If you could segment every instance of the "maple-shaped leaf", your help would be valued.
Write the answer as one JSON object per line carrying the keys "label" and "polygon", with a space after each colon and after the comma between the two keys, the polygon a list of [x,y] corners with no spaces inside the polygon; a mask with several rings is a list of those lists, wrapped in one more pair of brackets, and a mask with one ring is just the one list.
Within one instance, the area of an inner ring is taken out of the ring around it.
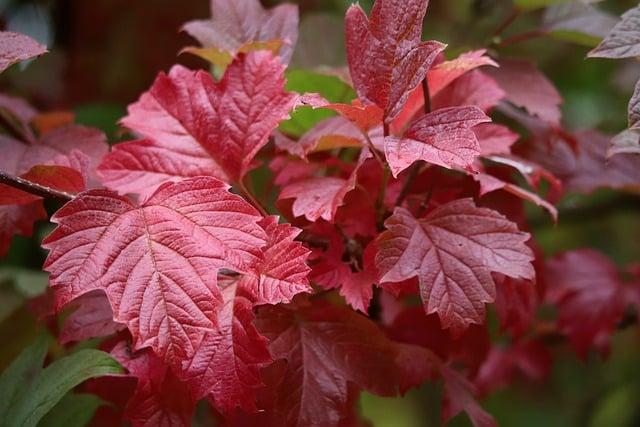
{"label": "maple-shaped leaf", "polygon": [[216,326],[218,312],[222,304],[220,291],[216,285],[217,271],[222,268],[243,272],[250,271],[261,258],[266,236],[257,222],[261,217],[253,207],[239,197],[228,192],[228,186],[213,178],[202,177],[163,185],[141,206],[137,206],[127,199],[108,190],[91,190],[80,194],[56,213],[51,220],[59,226],[42,242],[49,253],[44,267],[50,274],[50,284],[56,292],[58,307],[90,291],[101,289],[107,294],[114,313],[114,321],[126,324],[133,336],[136,349],[149,346],[167,363],[180,369],[182,360],[192,356],[204,332]]}
{"label": "maple-shaped leaf", "polygon": [[255,411],[255,389],[262,384],[259,372],[261,367],[265,366],[271,362],[266,339],[260,335],[253,324],[254,318],[252,301],[243,294],[242,285],[236,280],[221,283],[224,304],[218,315],[217,327],[205,333],[196,347],[195,356],[184,364],[180,378],[186,381],[196,398],[209,396],[216,408],[223,413],[231,413],[237,406],[249,411]]}
{"label": "maple-shaped leaf", "polygon": [[345,196],[355,188],[358,171],[360,167],[367,159],[371,157],[371,153],[367,148],[363,148],[358,161],[352,173],[346,178],[331,176],[313,177],[300,181],[291,183],[284,187],[279,196],[279,200],[290,199],[295,199],[292,208],[294,217],[305,216],[309,221],[314,222],[321,218],[329,222],[334,220],[337,210],[344,202]]}
{"label": "maple-shaped leaf", "polygon": [[520,337],[526,333],[535,317],[538,301],[535,284],[529,280],[515,279],[496,274],[495,273],[494,278],[497,284],[497,289],[495,305],[496,311],[500,324],[501,330],[510,332],[516,338]]}
{"label": "maple-shaped leaf", "polygon": [[480,146],[472,128],[481,123],[488,122],[492,120],[476,107],[454,107],[437,110],[425,115],[413,123],[401,138],[392,136],[385,138],[385,154],[395,178],[416,161],[421,160],[447,168],[459,167],[469,169],[480,152]]}
{"label": "maple-shaped leaf", "polygon": [[446,46],[436,41],[421,42],[422,25],[429,0],[411,0],[407,1],[389,0],[376,0],[369,19],[360,5],[352,5],[347,12],[345,20],[347,53],[352,81],[361,101],[368,104],[375,104],[384,111],[385,121],[390,122],[399,114],[407,100],[411,91],[419,85],[439,53],[443,50]]}
{"label": "maple-shaped leaf", "polygon": [[204,48],[215,48],[227,52],[232,57],[246,46],[256,42],[281,42],[280,53],[283,64],[289,64],[298,36],[298,27],[299,19],[297,6],[290,4],[283,4],[269,10],[265,10],[258,0],[235,0],[231,2],[224,0],[210,0],[211,19],[189,21],[182,29],[198,40]]}
{"label": "maple-shaped leaf", "polygon": [[533,253],[525,243],[529,238],[529,234],[519,231],[516,225],[497,212],[489,209],[476,207],[471,199],[460,199],[438,207],[422,219],[417,219],[405,208],[396,208],[393,215],[385,222],[386,230],[378,239],[379,252],[376,258],[376,264],[382,276],[380,282],[400,282],[416,276],[420,282],[420,294],[427,314],[438,313],[444,328],[451,328],[454,333],[462,332],[470,324],[483,322],[486,304],[495,300],[495,285],[490,272],[498,272],[513,278],[533,279],[535,275],[532,265]]}
{"label": "maple-shaped leaf", "polygon": [[560,254],[548,260],[546,264],[545,276],[548,286],[547,299],[558,307],[558,328],[568,336],[577,353],[585,358],[590,347],[594,347],[605,354],[608,350],[610,337],[623,315],[625,307],[622,288],[622,282],[615,264],[608,258],[595,250],[583,249]]}
{"label": "maple-shaped leaf", "polygon": [[212,176],[230,183],[239,181],[251,167],[255,156],[267,142],[269,136],[281,120],[286,118],[298,99],[296,95],[284,91],[284,66],[268,52],[254,52],[240,56],[229,66],[220,82],[216,82],[210,74],[203,71],[192,71],[180,66],[174,66],[168,74],[160,73],[152,86],[137,102],[129,106],[129,115],[121,121],[124,125],[142,135],[145,139],[116,145],[98,168],[105,185],[120,192],[146,194],[165,181],[200,176]]}
{"label": "maple-shaped leaf", "polygon": [[176,378],[169,368],[152,352],[148,349],[133,353],[125,341],[117,344],[111,351],[111,355],[123,366],[128,370],[129,375],[137,379],[137,384],[133,396],[129,399],[124,415],[131,422],[134,427],[187,427],[192,425],[192,419],[196,401],[187,386]]}
{"label": "maple-shaped leaf", "polygon": [[42,45],[32,38],[26,35],[19,33],[7,31],[0,31],[0,72],[4,71],[10,66],[16,63],[31,59],[48,52],[46,47]]}
{"label": "maple-shaped leaf", "polygon": [[621,19],[599,45],[588,54],[589,57],[618,59],[619,58],[631,58],[640,56],[640,48],[638,47],[640,43],[640,5],[629,10],[623,14]]}
{"label": "maple-shaped leaf", "polygon": [[423,382],[429,376],[431,365],[428,352],[418,347],[394,342],[388,339],[375,323],[345,307],[334,306],[322,301],[313,301],[311,305],[299,307],[296,311],[270,307],[260,311],[257,322],[259,330],[271,341],[270,350],[274,358],[287,360],[276,387],[268,391],[274,394],[269,407],[264,407],[266,418],[264,426],[331,426],[340,425],[349,414],[349,384],[355,385],[378,395],[389,396],[398,395]]}
{"label": "maple-shaped leaf", "polygon": [[101,291],[93,291],[78,298],[72,303],[77,308],[65,320],[59,335],[60,342],[64,344],[70,342],[86,340],[92,338],[108,336],[124,328],[124,326],[113,321],[113,312],[105,293]]}
{"label": "maple-shaped leaf", "polygon": [[538,117],[545,121],[555,125],[559,125],[561,118],[560,104],[562,103],[562,98],[557,90],[545,75],[533,64],[527,61],[519,60],[502,60],[499,68],[487,69],[486,72],[497,81],[506,94],[506,99],[518,107],[526,109],[530,114]]}
{"label": "maple-shaped leaf", "polygon": [[288,224],[278,224],[278,217],[270,216],[261,220],[259,224],[265,231],[267,238],[267,245],[262,248],[264,260],[258,268],[258,272],[254,275],[250,274],[244,276],[241,280],[241,286],[244,292],[248,294],[253,304],[277,304],[291,302],[294,296],[300,293],[311,292],[308,277],[310,269],[306,263],[310,251],[304,247],[302,243],[294,240],[302,231]]}

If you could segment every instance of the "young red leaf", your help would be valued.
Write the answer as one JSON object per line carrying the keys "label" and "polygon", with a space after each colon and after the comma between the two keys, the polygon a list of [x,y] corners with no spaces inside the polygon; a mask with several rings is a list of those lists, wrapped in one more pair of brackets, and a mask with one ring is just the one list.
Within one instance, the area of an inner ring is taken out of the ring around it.
{"label": "young red leaf", "polygon": [[123,124],[143,135],[146,139],[117,145],[98,168],[105,185],[120,192],[146,194],[165,181],[198,176],[212,176],[227,182],[238,182],[251,167],[256,154],[267,142],[269,136],[281,120],[285,119],[298,99],[296,95],[284,91],[284,66],[267,52],[255,52],[246,55],[242,54],[230,65],[220,82],[215,82],[211,74],[201,71],[195,72],[180,66],[174,66],[167,76],[162,72],[156,79],[150,90],[129,107],[129,115],[122,120]]}
{"label": "young red leaf", "polygon": [[16,63],[31,59],[47,52],[46,47],[42,45],[32,38],[26,35],[14,32],[2,31],[0,34],[0,72],[4,71],[10,66]]}
{"label": "young red leaf", "polygon": [[391,396],[400,394],[424,381],[429,375],[431,366],[430,353],[418,347],[393,342],[387,338],[375,323],[347,308],[334,306],[319,300],[293,311],[285,309],[271,308],[261,311],[258,320],[259,330],[270,339],[270,351],[276,359],[284,359],[288,362],[276,389],[271,390],[275,395],[270,407],[263,408],[267,419],[264,425],[283,426],[338,426],[349,414],[349,383],[354,384],[378,395]]}
{"label": "young red leaf", "polygon": [[260,335],[253,324],[254,318],[252,302],[243,295],[241,284],[236,281],[221,283],[224,304],[218,315],[217,328],[207,331],[197,345],[194,357],[184,364],[180,377],[184,379],[198,399],[208,395],[218,410],[227,415],[238,406],[247,411],[255,411],[255,389],[262,384],[260,378],[259,369],[271,362],[266,339]]}
{"label": "young red leaf", "polygon": [[311,252],[300,243],[294,240],[301,230],[287,224],[278,224],[278,217],[270,216],[261,220],[259,224],[265,231],[267,238],[267,245],[263,247],[264,261],[260,264],[258,275],[245,275],[241,280],[241,286],[244,292],[248,294],[253,304],[277,304],[290,302],[296,294],[312,291],[308,279],[310,269],[305,262]]}
{"label": "young red leaf", "polygon": [[545,121],[558,126],[561,119],[560,105],[563,101],[557,90],[544,74],[532,63],[520,60],[505,60],[500,62],[500,68],[487,69],[487,73],[496,80],[506,94],[506,99],[516,106],[526,109],[530,114],[538,117]]}
{"label": "young red leaf", "polygon": [[92,190],[82,193],[57,212],[51,220],[59,226],[43,241],[43,247],[50,250],[44,268],[51,273],[50,284],[56,290],[58,307],[92,290],[101,289],[107,294],[117,322],[126,324],[133,336],[136,349],[150,346],[168,364],[180,368],[183,360],[192,356],[204,333],[216,325],[218,312],[222,303],[216,280],[218,269],[225,268],[240,272],[249,272],[262,257],[260,248],[265,244],[266,235],[257,222],[261,218],[252,206],[239,197],[229,193],[226,185],[216,179],[203,177],[162,185],[141,207],[107,190]]}
{"label": "young red leaf", "polygon": [[611,31],[599,45],[588,54],[589,57],[606,58],[618,59],[619,58],[631,58],[640,56],[640,5],[629,10],[622,15],[622,19]]}
{"label": "young red leaf", "polygon": [[445,395],[445,399],[442,412],[442,418],[445,423],[455,416],[463,411],[465,411],[474,427],[497,427],[497,424],[491,415],[486,412],[477,402],[474,397],[477,391],[473,384],[456,371],[442,364],[440,370],[444,381]]}
{"label": "young red leaf", "polygon": [[305,180],[289,184],[283,188],[279,196],[279,200],[294,198],[293,211],[294,216],[305,216],[309,221],[314,222],[321,218],[329,222],[333,222],[338,208],[344,203],[344,199],[347,194],[355,188],[358,170],[363,163],[372,156],[370,152],[367,148],[363,148],[360,155],[358,162],[354,170],[348,178],[332,177],[312,177]]}
{"label": "young red leaf", "polygon": [[436,110],[442,108],[458,106],[475,106],[484,111],[489,111],[499,103],[506,95],[504,91],[500,88],[495,80],[479,70],[474,70],[460,77],[437,94],[432,97],[432,109]]}
{"label": "young red leaf", "polygon": [[124,329],[124,325],[114,322],[112,309],[105,293],[101,291],[94,291],[83,295],[75,300],[72,304],[77,306],[76,310],[66,318],[62,327],[59,337],[60,342],[64,344],[66,343],[86,340],[91,338],[108,336],[120,330]]}
{"label": "young red leaf", "polygon": [[421,42],[422,24],[427,8],[428,0],[411,0],[407,1],[389,0],[376,0],[369,20],[360,5],[352,5],[347,12],[345,21],[347,54],[352,79],[360,100],[368,104],[375,104],[384,110],[385,120],[389,123],[399,114],[407,100],[410,92],[419,85],[439,53],[443,50],[446,46],[436,41]]}
{"label": "young red leaf", "polygon": [[530,238],[529,234],[518,231],[517,226],[498,213],[489,209],[476,207],[471,199],[461,199],[438,207],[423,219],[417,219],[408,211],[399,207],[385,223],[387,231],[380,235],[378,242],[379,248],[376,264],[382,275],[381,282],[399,282],[414,277],[419,277],[422,301],[427,314],[438,313],[444,328],[451,328],[457,335],[472,323],[482,323],[485,312],[485,304],[495,300],[495,285],[490,273],[499,272],[513,278],[533,279],[535,275],[532,265],[533,253],[524,243]]}
{"label": "young red leaf", "polygon": [[365,249],[363,255],[363,262],[362,271],[351,272],[349,268],[349,273],[340,284],[339,292],[353,309],[361,312],[366,315],[373,295],[373,286],[379,276],[375,265],[376,247],[374,243],[370,243]]}
{"label": "young red leaf", "polygon": [[583,249],[560,254],[547,261],[545,275],[549,287],[547,299],[558,307],[558,328],[568,336],[577,353],[582,357],[586,357],[589,348],[594,347],[603,353],[608,351],[610,337],[623,315],[625,307],[621,279],[616,267],[610,259],[595,250]]}
{"label": "young red leaf", "polygon": [[124,415],[126,419],[130,420],[134,427],[187,427],[192,425],[192,419],[196,402],[187,386],[178,380],[166,365],[148,349],[133,354],[126,342],[120,342],[111,350],[111,355],[128,370],[130,376],[137,378],[137,385],[134,393],[129,401]]}
{"label": "young red leaf", "polygon": [[491,123],[486,123],[475,126],[473,129],[480,146],[481,156],[500,155],[511,154],[511,146],[519,139],[519,135],[517,133],[513,132],[507,127],[502,125]]}
{"label": "young red leaf", "polygon": [[478,107],[453,107],[435,111],[424,116],[414,122],[401,138],[397,137],[385,137],[385,153],[393,174],[397,178],[400,173],[418,160],[423,160],[447,168],[453,168],[457,167],[470,168],[474,160],[480,153],[480,147],[477,139],[471,128],[481,123],[489,122],[490,120]]}
{"label": "young red leaf", "polygon": [[231,2],[224,0],[210,0],[211,19],[189,21],[182,29],[198,40],[203,47],[208,48],[214,47],[226,51],[233,57],[244,47],[254,42],[262,42],[281,41],[280,55],[283,64],[289,64],[298,36],[298,7],[290,4],[283,4],[269,10],[265,10],[258,0],[235,0]]}

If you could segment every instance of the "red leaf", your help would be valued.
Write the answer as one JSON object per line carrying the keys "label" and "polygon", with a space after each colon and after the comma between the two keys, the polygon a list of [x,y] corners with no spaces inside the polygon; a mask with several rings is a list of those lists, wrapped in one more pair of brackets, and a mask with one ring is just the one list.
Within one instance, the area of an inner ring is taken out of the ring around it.
{"label": "red leaf", "polygon": [[460,77],[436,95],[432,97],[432,109],[436,109],[457,106],[475,106],[484,111],[489,111],[494,107],[504,98],[506,94],[498,85],[495,80],[479,70],[474,70]]}
{"label": "red leaf", "polygon": [[608,351],[610,337],[623,315],[625,307],[621,279],[615,265],[605,256],[593,250],[583,249],[560,254],[547,261],[545,275],[548,286],[547,299],[558,307],[558,328],[568,336],[577,353],[582,357],[586,357],[589,348],[594,347],[604,354]]}
{"label": "red leaf", "polygon": [[186,381],[197,398],[209,396],[218,410],[227,414],[234,410],[238,406],[248,411],[255,411],[255,389],[262,384],[259,373],[260,368],[271,362],[266,339],[260,335],[253,324],[254,318],[251,301],[242,295],[242,286],[236,282],[229,282],[223,290],[224,305],[219,314],[216,329],[207,331],[197,345],[195,355],[184,367],[181,375]]}
{"label": "red leaf", "polygon": [[497,427],[497,424],[491,415],[488,414],[476,401],[474,397],[477,391],[472,383],[451,368],[442,365],[440,369],[444,381],[445,393],[445,403],[442,412],[442,418],[445,423],[455,416],[463,411],[466,412],[474,427]]}
{"label": "red leaf", "polygon": [[16,63],[24,61],[41,55],[48,52],[46,47],[42,45],[32,38],[26,35],[14,32],[2,31],[0,34],[0,72],[4,71],[10,66]]}
{"label": "red leaf", "polygon": [[382,275],[381,282],[399,282],[417,276],[420,281],[421,295],[426,313],[438,313],[444,328],[451,328],[456,335],[473,323],[482,323],[485,312],[485,304],[495,300],[495,286],[490,272],[499,272],[510,277],[532,279],[535,273],[530,262],[533,258],[533,252],[523,243],[531,237],[526,233],[518,231],[517,226],[495,211],[476,207],[471,199],[461,199],[439,207],[419,221],[403,208],[396,208],[393,215],[385,223],[387,229],[378,239],[379,251],[375,262]]}
{"label": "red leaf", "polygon": [[244,46],[257,41],[267,41],[280,40],[284,42],[280,50],[280,56],[284,64],[289,64],[298,36],[298,7],[290,4],[281,5],[265,11],[258,0],[235,0],[231,2],[224,0],[210,0],[212,18],[207,20],[194,20],[185,24],[182,29],[198,40],[203,47],[207,48],[214,47],[229,52],[233,57]]}
{"label": "red leaf", "polygon": [[528,280],[515,279],[495,274],[494,278],[497,283],[497,289],[495,305],[496,310],[500,324],[501,330],[510,332],[513,337],[518,338],[524,335],[529,329],[535,317],[536,310],[538,306],[538,301],[535,284]]}
{"label": "red leaf", "polygon": [[283,188],[279,196],[279,200],[282,200],[291,198],[295,199],[293,206],[293,215],[297,217],[300,216],[305,216],[309,221],[314,222],[321,218],[329,222],[333,222],[338,208],[344,203],[344,199],[347,194],[355,188],[358,169],[367,159],[371,157],[371,153],[367,148],[363,148],[360,154],[360,157],[354,170],[348,178],[330,177],[314,177],[289,184]]}
{"label": "red leaf", "polygon": [[125,342],[120,342],[111,352],[112,356],[128,370],[130,375],[137,378],[138,382],[134,394],[129,400],[125,413],[125,418],[131,421],[134,427],[186,427],[192,425],[192,418],[196,402],[188,388],[175,377],[167,366],[148,349],[137,353],[132,353]]}
{"label": "red leaf", "polygon": [[428,0],[412,0],[408,1],[388,0],[376,0],[369,20],[360,6],[352,5],[347,12],[345,21],[347,53],[352,79],[360,100],[368,104],[375,104],[385,111],[385,121],[390,122],[399,114],[407,100],[410,92],[420,84],[438,54],[444,49],[445,45],[433,41],[421,42],[422,24],[426,11]]}
{"label": "red leaf", "polygon": [[39,220],[44,220],[48,217],[41,201],[35,202],[23,205],[0,205],[0,257],[5,256],[8,252],[11,240],[14,235],[31,236],[33,232],[33,224]]}
{"label": "red leaf", "polygon": [[353,100],[351,104],[331,103],[325,99],[320,97],[311,97],[303,96],[304,101],[304,105],[310,106],[314,108],[325,108],[333,110],[358,127],[362,132],[366,132],[373,128],[382,124],[384,112],[381,108],[376,105],[364,105],[358,100]]}
{"label": "red leaf", "polygon": [[478,107],[454,107],[435,111],[424,116],[414,122],[401,138],[395,137],[385,137],[385,153],[393,174],[396,178],[404,170],[416,161],[421,160],[447,168],[461,167],[470,168],[474,160],[480,153],[480,147],[477,139],[471,128],[476,125],[491,121]]}
{"label": "red leaf", "polygon": [[261,220],[259,223],[267,235],[267,245],[263,247],[264,261],[259,267],[258,276],[247,275],[240,280],[243,291],[249,294],[251,301],[255,304],[272,304],[287,303],[291,301],[295,295],[305,292],[312,292],[308,278],[310,269],[305,262],[311,252],[300,243],[294,240],[301,230],[286,224],[278,224],[278,217],[271,216]]}
{"label": "red leaf", "polygon": [[512,131],[507,127],[502,125],[491,123],[484,123],[474,127],[473,130],[480,144],[481,155],[484,156],[506,154],[510,154],[511,152],[510,147],[519,139],[519,135]]}
{"label": "red leaf", "polygon": [[334,306],[322,301],[314,301],[312,305],[300,308],[295,311],[275,308],[261,311],[258,321],[259,329],[271,342],[270,349],[275,359],[285,359],[287,363],[277,388],[271,390],[275,395],[270,407],[263,408],[268,419],[264,425],[284,426],[328,426],[339,425],[350,413],[349,384],[355,384],[373,393],[385,396],[397,395],[425,380],[429,374],[431,366],[428,352],[417,347],[393,342],[385,336],[376,324],[346,308]]}
{"label": "red leaf", "polygon": [[375,265],[376,247],[372,241],[365,249],[363,255],[363,263],[362,270],[354,272],[349,271],[340,285],[339,293],[344,297],[346,301],[353,309],[361,312],[366,315],[373,295],[373,286],[379,276]]}
{"label": "red leaf", "polygon": [[112,309],[104,292],[100,291],[95,291],[82,295],[72,303],[77,306],[76,310],[68,316],[65,320],[59,336],[60,343],[65,343],[81,341],[92,338],[108,336],[124,328],[124,325],[114,322]]}
{"label": "red leaf", "polygon": [[[32,167],[27,173],[19,176],[28,181],[50,188],[73,194],[81,192],[85,189],[85,184],[82,176],[77,170],[62,166],[44,166],[41,165]],[[0,184],[0,205],[19,205],[36,201],[41,200],[41,198],[32,194],[17,189],[4,184]]]}
{"label": "red leaf", "polygon": [[229,66],[220,82],[215,82],[210,74],[202,71],[195,72],[175,65],[168,75],[160,74],[149,91],[142,95],[138,102],[129,106],[129,115],[122,120],[123,124],[143,135],[146,139],[117,145],[98,168],[105,185],[124,193],[147,194],[164,181],[199,176],[212,176],[227,182],[238,182],[251,167],[256,154],[267,142],[269,136],[281,120],[287,117],[297,100],[295,95],[284,91],[284,66],[268,52],[254,52],[246,55],[242,54]]}
{"label": "red leaf", "polygon": [[261,218],[254,208],[239,197],[229,193],[225,184],[212,178],[196,178],[176,184],[165,183],[139,208],[125,198],[105,190],[92,190],[81,194],[58,211],[51,220],[59,225],[42,243],[50,251],[44,268],[51,273],[50,283],[57,293],[58,307],[92,290],[101,289],[107,294],[114,312],[114,320],[126,324],[133,336],[136,349],[149,346],[167,363],[180,370],[183,359],[192,357],[204,333],[216,326],[218,312],[222,304],[220,292],[216,284],[217,272],[221,267],[241,272],[250,271],[262,256],[260,249],[265,243],[265,233],[256,222]]}
{"label": "red leaf", "polygon": [[524,108],[532,115],[537,116],[545,121],[555,125],[559,125],[561,118],[561,112],[559,107],[562,102],[562,98],[554,86],[540,70],[532,63],[520,60],[505,60],[500,62],[500,68],[486,70],[499,84],[506,94],[506,98],[516,106]]}

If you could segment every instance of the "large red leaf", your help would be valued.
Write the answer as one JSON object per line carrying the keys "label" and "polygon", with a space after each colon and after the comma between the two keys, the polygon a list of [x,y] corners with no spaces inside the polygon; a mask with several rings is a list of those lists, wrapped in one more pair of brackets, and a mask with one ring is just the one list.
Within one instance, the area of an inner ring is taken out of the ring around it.
{"label": "large red leaf", "polygon": [[322,301],[315,301],[310,305],[301,307],[296,310],[270,308],[261,312],[258,321],[259,330],[271,341],[270,349],[275,359],[286,359],[285,369],[277,386],[269,391],[274,395],[269,407],[265,407],[265,426],[337,426],[348,417],[350,410],[349,385],[354,384],[376,394],[390,396],[405,392],[409,388],[423,382],[430,373],[430,353],[418,347],[396,343],[388,339],[375,323],[347,308],[334,306]]}
{"label": "large red leaf", "polygon": [[146,139],[117,145],[100,166],[99,171],[106,185],[120,192],[146,194],[164,181],[199,176],[212,176],[230,183],[239,181],[250,168],[257,153],[267,142],[269,136],[281,120],[286,118],[298,99],[296,95],[284,91],[284,66],[268,52],[261,51],[239,56],[229,67],[220,82],[215,82],[211,74],[201,71],[192,71],[180,66],[174,66],[167,76],[162,72],[156,79],[150,90],[129,107],[129,115],[121,121],[124,125],[143,135]]}
{"label": "large red leaf", "polygon": [[198,399],[208,395],[217,409],[227,415],[238,406],[248,411],[255,411],[255,389],[262,384],[259,372],[261,368],[271,362],[266,339],[260,335],[253,324],[254,318],[252,302],[243,293],[242,287],[236,280],[221,284],[224,304],[218,316],[217,328],[206,332],[196,347],[195,356],[184,365],[181,376],[187,383]]}
{"label": "large red leaf", "polygon": [[560,254],[547,261],[545,275],[549,287],[547,299],[558,307],[558,328],[567,335],[579,355],[585,358],[590,347],[594,347],[605,354],[608,350],[610,337],[623,315],[625,307],[623,297],[622,282],[616,267],[611,260],[599,252],[588,249],[583,249]]}
{"label": "large red leaf", "polygon": [[199,41],[204,48],[216,48],[227,52],[234,56],[242,48],[254,42],[282,41],[283,45],[280,50],[280,55],[284,64],[290,61],[298,36],[298,7],[290,4],[281,5],[266,11],[261,5],[259,0],[235,0],[231,2],[227,0],[210,0],[210,5],[212,17],[208,20],[196,20],[186,23],[183,28],[188,33]]}
{"label": "large red leaf", "polygon": [[395,178],[416,161],[421,160],[447,168],[461,167],[469,169],[480,152],[480,147],[477,139],[472,129],[475,125],[491,121],[478,107],[453,107],[437,110],[428,114],[415,121],[404,134],[402,138],[393,136],[385,138],[385,154]]}
{"label": "large red leaf", "polygon": [[26,35],[14,32],[2,31],[0,34],[0,72],[2,72],[12,65],[16,63],[30,59],[43,54],[47,52],[47,48],[30,37]]}
{"label": "large red leaf", "polygon": [[51,273],[50,284],[56,290],[58,307],[94,289],[106,291],[114,313],[114,320],[126,324],[133,335],[136,349],[150,346],[167,363],[180,369],[183,360],[192,357],[204,333],[217,325],[217,313],[223,303],[216,281],[218,269],[225,268],[241,272],[252,270],[262,256],[260,248],[265,244],[266,235],[257,222],[261,218],[254,208],[239,197],[229,193],[226,185],[214,178],[196,178],[176,184],[165,183],[141,207],[107,190],[92,190],[81,194],[58,211],[51,220],[59,225],[42,243],[50,251],[44,268]]}
{"label": "large red leaf", "polygon": [[510,277],[532,279],[536,275],[532,266],[533,253],[524,243],[531,237],[526,233],[518,231],[517,226],[495,211],[476,207],[471,199],[460,199],[439,207],[422,219],[417,219],[408,211],[399,207],[385,223],[387,230],[378,238],[379,250],[376,263],[382,275],[381,282],[399,282],[414,277],[419,277],[422,301],[427,314],[438,313],[444,328],[452,328],[455,334],[462,331],[470,324],[483,322],[486,304],[495,300],[495,285],[490,273],[499,272]]}
{"label": "large red leaf", "polygon": [[445,45],[433,41],[421,42],[422,24],[427,8],[428,0],[376,0],[369,20],[360,5],[352,5],[346,13],[346,40],[348,60],[352,79],[360,100],[369,104],[375,104],[385,111],[385,121],[390,122],[399,114],[407,100],[411,91],[419,85],[439,53],[444,49]]}
{"label": "large red leaf", "polygon": [[126,419],[130,420],[134,427],[187,427],[192,425],[192,418],[196,402],[187,386],[179,381],[162,361],[149,350],[133,353],[126,342],[120,342],[111,350],[111,355],[128,370],[129,375],[137,379],[137,385],[134,393],[129,401],[124,415]]}

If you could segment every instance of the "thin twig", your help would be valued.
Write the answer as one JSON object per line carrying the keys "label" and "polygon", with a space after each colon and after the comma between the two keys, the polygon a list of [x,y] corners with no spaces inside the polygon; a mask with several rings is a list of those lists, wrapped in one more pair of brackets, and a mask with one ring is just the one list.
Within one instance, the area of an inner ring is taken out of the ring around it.
{"label": "thin twig", "polygon": [[363,131],[362,132],[362,133],[369,148],[374,157],[379,164],[382,169],[386,168],[385,167],[385,163],[375,147],[367,132]]}
{"label": "thin twig", "polygon": [[71,201],[75,196],[72,194],[62,191],[54,189],[50,187],[35,183],[25,179],[11,175],[3,171],[0,171],[0,183],[5,184],[12,187],[26,192],[42,198],[66,201]]}
{"label": "thin twig", "polygon": [[498,37],[518,18],[522,11],[518,7],[513,7],[511,11],[499,25],[493,33],[493,37]]}
{"label": "thin twig", "polygon": [[241,178],[238,182],[238,185],[241,191],[243,196],[265,217],[269,215],[265,209],[258,201],[252,193],[248,189],[244,183],[244,182]]}
{"label": "thin twig", "polygon": [[515,35],[511,37],[501,41],[498,45],[502,47],[505,47],[544,36],[548,34],[547,31],[541,30],[532,31],[523,33]]}

